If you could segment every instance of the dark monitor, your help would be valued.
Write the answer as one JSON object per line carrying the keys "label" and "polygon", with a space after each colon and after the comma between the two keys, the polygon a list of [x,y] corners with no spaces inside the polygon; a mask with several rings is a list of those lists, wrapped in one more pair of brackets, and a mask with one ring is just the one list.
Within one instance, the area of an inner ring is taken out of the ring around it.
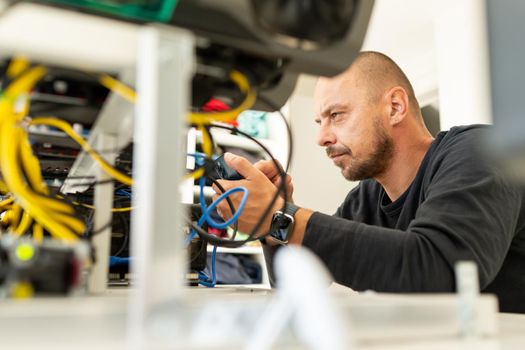
{"label": "dark monitor", "polygon": [[[258,88],[260,96],[276,107],[280,107],[286,102],[293,90],[299,73],[331,76],[339,73],[346,69],[360,51],[367,28],[374,2],[366,0],[179,0],[173,15],[171,24],[192,30],[198,38],[197,45],[199,63],[205,66],[237,67],[250,73],[252,81]],[[273,109],[259,100],[253,108],[264,110]]]}

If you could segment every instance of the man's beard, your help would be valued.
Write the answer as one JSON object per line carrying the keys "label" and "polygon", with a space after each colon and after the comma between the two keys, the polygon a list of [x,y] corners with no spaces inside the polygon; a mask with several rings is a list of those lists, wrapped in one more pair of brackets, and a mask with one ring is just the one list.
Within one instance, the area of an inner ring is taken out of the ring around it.
{"label": "man's beard", "polygon": [[[375,146],[373,151],[367,159],[360,160],[353,158],[350,159],[350,164],[341,168],[342,175],[349,181],[358,181],[371,178],[375,178],[383,174],[389,165],[394,151],[394,144],[392,138],[387,134],[382,126],[378,125],[377,129]],[[351,157],[352,153],[348,147],[344,146],[336,150],[334,147],[330,146],[326,149],[327,155],[344,153]]]}

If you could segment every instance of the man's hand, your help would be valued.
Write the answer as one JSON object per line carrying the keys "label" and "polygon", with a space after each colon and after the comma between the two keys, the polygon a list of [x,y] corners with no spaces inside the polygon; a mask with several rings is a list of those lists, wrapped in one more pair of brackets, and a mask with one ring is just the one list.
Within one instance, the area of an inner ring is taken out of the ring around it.
{"label": "man's hand", "polygon": [[[262,160],[255,163],[254,166],[256,168],[260,171],[273,183],[276,188],[279,188],[282,180],[281,172],[284,172],[282,165],[277,161],[279,168],[278,170],[272,160]],[[287,200],[289,202],[293,202],[292,195],[293,197],[293,188],[292,179],[290,175],[286,174],[285,180],[286,186],[286,199],[282,193],[280,194],[282,198]]]}
{"label": "man's hand", "polygon": [[[226,153],[224,158],[227,164],[244,177],[244,179],[235,181],[216,180],[226,191],[232,188],[239,187],[246,187],[249,193],[247,201],[243,211],[238,220],[238,226],[239,230],[246,233],[250,233],[274,197],[277,189],[273,182],[264,173],[254,166],[245,158],[228,153]],[[284,201],[280,196],[275,202],[256,234],[261,235],[265,233],[269,230],[273,213],[282,208]],[[232,214],[226,200],[223,200],[217,207],[218,210],[222,217],[227,220],[231,218]],[[238,208],[242,197],[242,193],[238,192],[229,196],[236,209]],[[215,200],[222,193],[216,185],[212,186],[216,194],[213,198]],[[271,165],[275,170],[275,165]],[[278,170],[274,171],[278,174]]]}

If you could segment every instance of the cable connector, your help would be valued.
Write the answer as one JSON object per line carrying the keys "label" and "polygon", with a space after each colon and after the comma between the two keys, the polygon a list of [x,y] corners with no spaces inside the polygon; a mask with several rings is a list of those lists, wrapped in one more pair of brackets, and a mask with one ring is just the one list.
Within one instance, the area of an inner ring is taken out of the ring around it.
{"label": "cable connector", "polygon": [[245,178],[235,170],[228,165],[224,159],[224,155],[219,156],[214,162],[214,167],[211,171],[207,172],[208,179],[214,180],[221,179],[233,181],[234,180],[240,180]]}

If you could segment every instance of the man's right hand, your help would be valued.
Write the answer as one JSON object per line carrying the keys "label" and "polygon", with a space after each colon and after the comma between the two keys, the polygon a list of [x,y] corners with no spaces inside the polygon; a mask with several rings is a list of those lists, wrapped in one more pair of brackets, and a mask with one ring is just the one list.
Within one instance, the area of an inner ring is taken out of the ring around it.
{"label": "man's right hand", "polygon": [[[282,178],[281,176],[281,172],[284,171],[282,165],[277,161],[279,165],[280,169],[277,169],[273,161],[271,160],[262,160],[255,163],[254,166],[256,168],[264,174],[276,187],[280,186]],[[293,197],[293,187],[292,180],[291,176],[287,174],[285,179],[286,187],[287,198],[285,198],[281,192],[280,196],[289,202],[293,202],[292,195]]]}

